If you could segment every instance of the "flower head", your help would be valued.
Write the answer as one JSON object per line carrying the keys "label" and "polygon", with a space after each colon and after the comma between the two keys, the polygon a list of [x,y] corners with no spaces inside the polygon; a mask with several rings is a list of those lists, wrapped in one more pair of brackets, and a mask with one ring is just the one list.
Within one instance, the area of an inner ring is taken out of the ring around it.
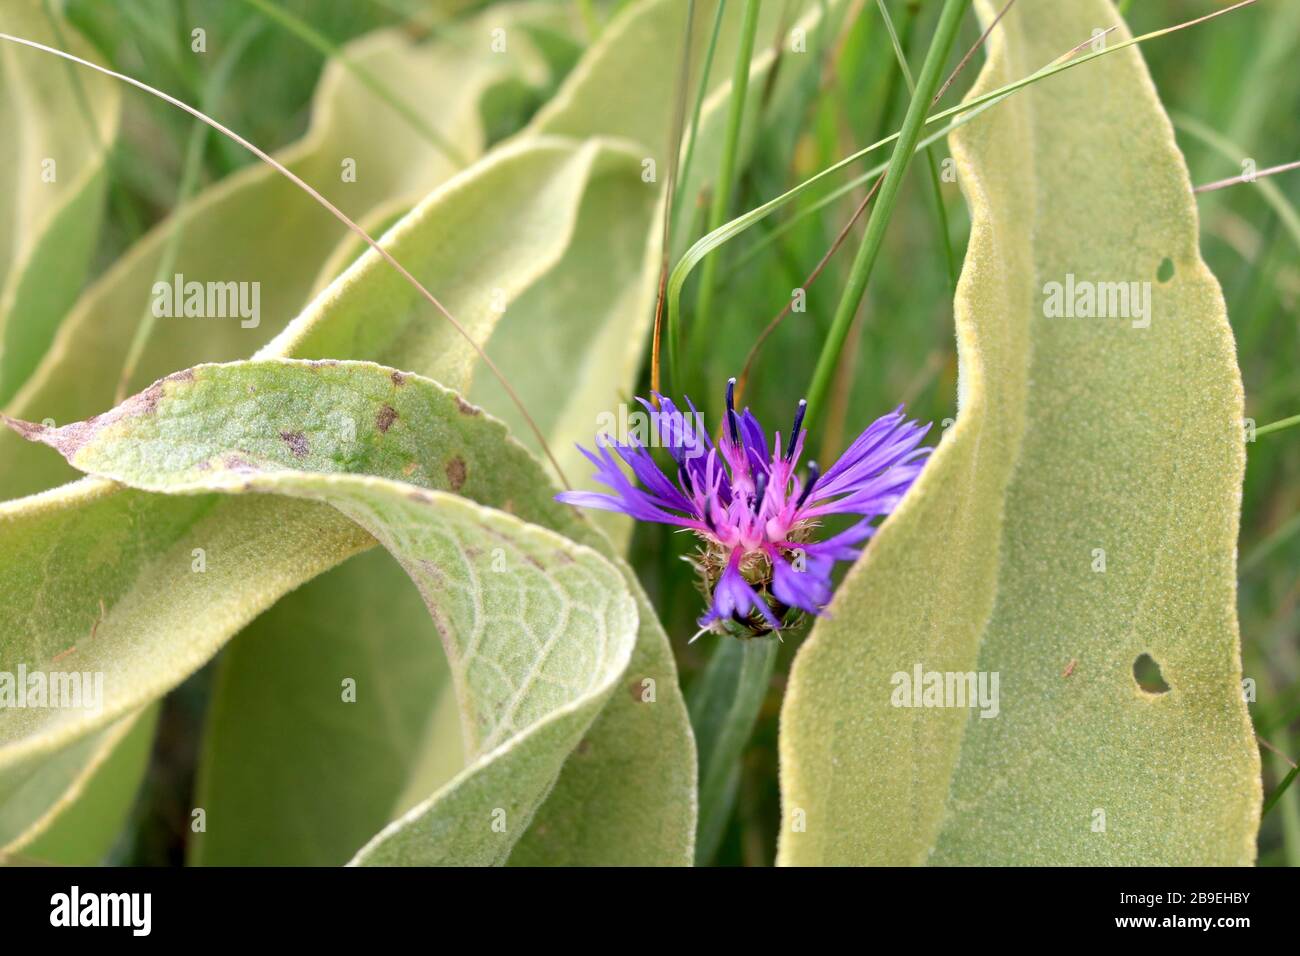
{"label": "flower head", "polygon": [[[799,464],[807,432],[801,427],[807,402],[800,401],[788,439],[775,432],[770,448],[762,426],[748,408],[738,413],[734,407],[734,378],[727,386],[725,427],[715,445],[688,398],[689,415],[664,396],[655,395],[659,407],[638,398],[650,414],[659,444],[666,447],[676,466],[675,482],[667,476],[635,435],[625,443],[597,436],[597,452],[579,448],[596,468],[595,477],[613,493],[565,491],[556,499],[575,505],[625,513],[639,520],[672,525],[695,532],[702,545],[694,559],[710,608],[699,620],[700,628],[740,635],[763,634],[790,624],[802,612],[819,615],[832,596],[831,573],[836,561],[853,561],[861,554],[857,547],[874,533],[873,519],[890,513],[919,474],[931,449],[918,446],[930,426],[906,420],[901,406],[863,430],[836,463],[822,473],[812,461],[800,475]],[[862,519],[833,537],[815,540],[823,518],[835,514],[854,514]],[[641,485],[637,487],[619,465],[615,453]]]}

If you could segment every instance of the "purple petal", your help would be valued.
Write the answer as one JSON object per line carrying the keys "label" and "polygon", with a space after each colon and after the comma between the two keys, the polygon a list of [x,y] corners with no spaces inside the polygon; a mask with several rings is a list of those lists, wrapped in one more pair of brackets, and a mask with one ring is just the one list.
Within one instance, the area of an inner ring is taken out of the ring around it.
{"label": "purple petal", "polygon": [[805,553],[802,570],[778,555],[772,556],[773,570],[772,592],[783,604],[817,615],[831,598],[831,582],[830,577],[833,560],[809,560]]}
{"label": "purple petal", "polygon": [[[575,505],[625,513],[639,520],[696,528],[703,528],[689,503],[673,490],[681,504],[673,500],[667,500],[637,488],[630,482],[605,445],[598,445],[598,455],[579,445],[578,449],[596,468],[595,479],[611,488],[613,494],[567,491],[556,494],[556,500]],[[687,516],[672,513],[673,509],[685,511]]]}
{"label": "purple petal", "polygon": [[823,475],[813,497],[816,500],[851,491],[858,485],[885,470],[903,462],[922,440],[931,426],[905,421],[900,409],[879,419],[870,426],[851,444],[849,448]]}
{"label": "purple petal", "polygon": [[766,603],[745,580],[739,569],[741,549],[734,549],[727,566],[714,588],[710,610],[696,622],[701,627],[706,627],[715,621],[730,618],[734,615],[747,616],[753,611],[758,611],[772,629],[779,629],[779,623]]}
{"label": "purple petal", "polygon": [[879,516],[891,513],[923,469],[924,459],[930,449],[924,449],[917,452],[916,460],[894,467],[854,486],[846,497],[831,501],[824,500],[818,493],[820,483],[814,489],[809,502],[818,502],[814,505],[807,504],[797,512],[801,518],[812,518],[828,514],[843,513],[871,516]]}
{"label": "purple petal", "polygon": [[747,449],[756,455],[765,469],[770,459],[766,438],[761,425],[757,419],[747,407],[739,416],[739,424],[740,434]]}
{"label": "purple petal", "polygon": [[675,484],[668,479],[646,449],[638,445],[626,445],[611,441],[611,445],[645,488],[669,507],[690,513],[692,509],[692,505]]}

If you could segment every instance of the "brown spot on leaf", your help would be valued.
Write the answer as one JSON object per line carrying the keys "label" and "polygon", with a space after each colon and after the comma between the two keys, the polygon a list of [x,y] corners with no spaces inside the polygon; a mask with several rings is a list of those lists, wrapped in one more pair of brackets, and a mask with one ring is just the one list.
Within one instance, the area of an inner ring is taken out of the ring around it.
{"label": "brown spot on leaf", "polygon": [[418,464],[416,461],[412,461],[403,467],[402,473],[405,477],[409,477],[416,471]]}
{"label": "brown spot on leaf", "polygon": [[[163,394],[163,382],[159,381],[137,395],[127,399],[116,411],[121,411],[125,414],[129,408],[134,407],[134,414],[143,415],[150,415],[155,413]],[[92,418],[86,421],[90,423],[96,420]]]}
{"label": "brown spot on leaf", "polygon": [[467,471],[465,463],[461,457],[457,456],[450,459],[446,464],[445,469],[446,475],[450,488],[454,491],[459,491],[466,479]]}
{"label": "brown spot on leaf", "polygon": [[390,377],[394,385],[400,387],[405,384],[405,376],[402,372],[394,370],[391,374]]}
{"label": "brown spot on leaf", "polygon": [[223,464],[229,470],[240,472],[246,472],[257,471],[256,467],[251,462],[237,454],[230,454],[225,457]]}
{"label": "brown spot on leaf", "polygon": [[458,408],[461,414],[469,416],[475,416],[481,414],[481,409],[463,399],[461,396],[457,395],[456,400]]}
{"label": "brown spot on leaf", "polygon": [[288,445],[291,452],[295,457],[300,459],[307,456],[309,449],[309,445],[308,440],[302,431],[297,431],[289,432],[281,430],[280,435],[281,439]]}
{"label": "brown spot on leaf", "polygon": [[408,493],[408,499],[421,503],[431,503],[433,499],[430,495],[422,491],[412,491]]}
{"label": "brown spot on leaf", "polygon": [[399,417],[398,412],[391,406],[385,403],[379,411],[376,417],[376,426],[381,433],[386,433],[389,429],[395,420]]}

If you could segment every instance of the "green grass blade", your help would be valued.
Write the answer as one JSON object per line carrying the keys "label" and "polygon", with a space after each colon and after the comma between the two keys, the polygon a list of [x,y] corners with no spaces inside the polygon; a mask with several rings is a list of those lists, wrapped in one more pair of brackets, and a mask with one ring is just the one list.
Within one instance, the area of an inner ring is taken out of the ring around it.
{"label": "green grass blade", "polygon": [[1292,767],[1272,794],[1268,797],[1263,806],[1261,812],[1261,817],[1266,816],[1270,811],[1280,800],[1300,772],[1300,767]]}
{"label": "green grass blade", "polygon": [[[703,105],[707,92],[713,62],[727,0],[719,0],[715,14],[709,40],[704,59],[693,109],[686,151],[678,173],[678,182],[687,182],[693,162],[698,136],[699,124]],[[678,224],[679,220],[683,192],[680,190],[673,195],[672,221]]]}
{"label": "green grass blade", "polygon": [[908,164],[918,144],[927,109],[942,79],[942,71],[967,5],[966,0],[946,0],[928,52],[883,183],[870,213],[863,242],[860,246],[815,369],[808,395],[808,420],[814,421],[825,402],[844,342],[860,303],[882,244],[885,230],[893,211]]}
{"label": "green grass blade", "polygon": [[[711,203],[708,227],[710,232],[722,225],[726,217],[733,191],[750,69],[760,8],[758,0],[746,0],[731,87],[728,118],[723,148]],[[699,282],[695,318],[696,325],[706,322],[712,311],[713,289],[716,278],[716,261],[706,262]],[[681,384],[679,357],[681,342],[680,322],[674,323],[670,315],[669,332],[669,377],[674,383]]]}
{"label": "green grass blade", "polygon": [[1261,542],[1241,561],[1239,574],[1244,575],[1252,571],[1300,530],[1300,514],[1297,514]]}
{"label": "green grass blade", "polygon": [[[951,288],[955,291],[959,268],[950,238],[947,213],[943,198],[934,150],[927,146],[925,150],[936,217],[936,229],[941,246],[944,252]],[[915,96],[915,83],[892,19],[883,0],[876,0],[893,48],[897,62],[908,87],[909,94]]]}
{"label": "green grass blade", "polygon": [[[830,165],[778,196],[711,231],[688,249],[673,268],[668,285],[668,322],[671,329],[679,320],[681,290],[692,270],[718,247],[793,200],[824,179],[850,166],[876,150],[896,141],[901,133],[896,132]],[[1075,57],[1077,47],[1033,73],[929,116],[924,123],[928,125],[965,113],[981,112],[1016,92],[1059,73],[1090,61],[1209,20],[1254,3],[1256,0],[1242,0],[1236,4],[1205,16],[1145,34]],[[965,123],[956,121],[921,143],[927,146]],[[967,116],[964,121],[968,122],[974,116]],[[870,173],[855,182],[870,177]]]}

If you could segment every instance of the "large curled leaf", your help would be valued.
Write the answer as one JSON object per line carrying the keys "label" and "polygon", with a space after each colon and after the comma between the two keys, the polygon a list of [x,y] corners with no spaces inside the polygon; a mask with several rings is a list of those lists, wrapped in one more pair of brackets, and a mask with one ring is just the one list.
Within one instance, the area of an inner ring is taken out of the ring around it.
{"label": "large curled leaf", "polygon": [[[1252,861],[1260,803],[1259,765],[1240,685],[1234,556],[1243,461],[1241,387],[1220,289],[1198,254],[1196,213],[1185,167],[1140,55],[1133,48],[1023,90],[953,136],[953,151],[974,222],[955,308],[961,374],[958,417],[919,481],[855,567],[795,662],[782,717],[783,826],[779,858],[786,864],[911,863],[1240,864]],[[988,61],[972,96],[1038,68],[1099,27],[1122,23],[1108,1],[1020,0],[990,35]],[[1045,315],[1048,282],[1150,283],[1150,317],[1054,318]],[[1000,675],[997,707],[906,707],[891,702],[918,666],[924,671]],[[1169,690],[1151,693],[1135,681],[1134,663],[1145,653],[1157,662]],[[997,5],[978,4],[986,23]],[[1173,277],[1158,278],[1167,259]]]}
{"label": "large curled leaf", "polygon": [[[66,422],[86,417],[111,405],[134,331],[153,304],[153,286],[173,229],[179,230],[172,272],[188,281],[256,283],[259,319],[174,317],[158,318],[130,386],[135,390],[174,370],[202,362],[246,358],[274,336],[305,305],[320,269],[349,234],[325,209],[270,167],[256,163],[205,190],[141,240],[77,301],[42,363],[5,411],[28,419]],[[330,61],[315,93],[311,126],[302,139],[280,153],[278,159],[353,218],[366,223],[397,208],[406,209],[458,170],[449,159],[337,61]],[[463,156],[478,157],[486,144],[480,112],[483,96],[513,74],[539,81],[542,67],[527,43],[519,42],[509,58],[449,40],[417,45],[399,31],[383,31],[348,44],[344,55],[393,90],[454,89],[457,95],[414,98],[423,115]],[[69,479],[71,472],[46,456],[36,456],[12,435],[0,435],[0,497],[17,497]],[[45,56],[44,66],[65,76],[68,65]],[[515,17],[538,16],[521,4]],[[467,27],[488,29],[477,21]]]}
{"label": "large curled leaf", "polygon": [[[62,819],[62,815],[81,801],[90,783],[107,764],[125,738],[135,718],[128,717],[62,748],[55,749],[42,759],[17,762],[0,773],[0,858],[16,853],[29,853],[34,841],[43,840]],[[51,862],[79,863],[86,865],[98,863],[98,859],[67,859],[56,855],[49,858]],[[113,830],[122,823],[119,816]],[[103,812],[106,808],[102,805],[96,809]]]}
{"label": "large curled leaf", "polygon": [[[476,222],[474,230],[458,232],[455,244],[424,241],[425,254],[405,263],[430,286],[439,290],[453,310],[473,312],[476,303],[490,303],[496,287],[522,289],[563,255],[565,239],[554,234],[554,223],[574,220],[590,165],[581,156],[576,164],[554,142],[515,152],[516,162],[506,170],[515,176],[515,184],[532,188],[513,209],[514,216],[497,220],[496,227]],[[81,631],[83,618],[93,624],[99,604],[86,593],[93,590],[111,604],[150,559],[151,526],[145,520],[122,522],[121,515],[172,514],[159,519],[168,530],[163,542],[201,516],[184,504],[134,499],[134,495],[83,482],[55,495],[56,526],[66,519],[86,528],[90,539],[96,536],[94,529],[112,528],[106,534],[111,546],[97,552],[112,551],[130,540],[133,556],[121,566],[89,565],[76,559],[53,538],[29,546],[57,551],[69,560],[69,574],[86,578],[87,588],[62,608],[62,622],[41,619],[55,643],[71,645],[71,636]],[[625,708],[624,720],[611,723],[619,742],[611,748],[592,747],[588,767],[601,767],[611,756],[620,768],[628,761],[617,756],[624,746],[655,747],[655,757],[640,762],[650,785],[638,775],[621,774],[616,782],[587,788],[575,805],[613,795],[608,805],[615,808],[619,792],[630,795],[634,802],[656,799],[657,785],[685,794],[693,787],[689,768],[693,761],[684,712],[677,694],[670,655],[660,629],[645,615],[652,644],[637,660],[666,688],[661,699],[666,706],[655,709],[673,729],[655,730],[642,719],[627,719],[634,711]],[[259,606],[364,546],[354,533],[338,534],[337,520],[318,510],[312,513],[322,524],[319,537],[308,530],[305,536],[324,557],[325,565],[298,561],[293,552],[297,546],[286,541],[284,553],[270,562],[282,568],[288,576],[262,579],[255,568],[260,553],[253,549],[242,551],[248,564],[245,571],[227,585],[236,604],[254,594],[252,607]],[[425,235],[439,235],[458,199],[471,215],[501,188],[503,180],[491,177],[502,168],[491,164],[482,176],[468,175],[427,204],[412,218],[422,221]],[[410,368],[432,363],[436,358],[469,353],[464,340],[409,335],[404,355],[396,351],[386,354]],[[664,822],[649,826],[654,840],[669,839],[674,848],[662,854],[646,845],[646,858],[689,859],[689,850],[679,846],[689,838],[690,822],[674,823],[671,799],[658,812]],[[332,304],[303,316],[315,328],[349,322],[346,308]],[[73,379],[80,384],[94,378],[98,391],[108,394],[115,372],[105,364],[93,364]],[[475,262],[480,283],[460,286],[464,294],[444,294],[452,277],[461,277],[459,262]],[[606,826],[636,836],[638,812],[608,813]],[[207,620],[219,642],[237,623],[218,615]],[[95,350],[93,342],[77,340],[73,349],[82,365]],[[344,339],[336,354],[365,356],[356,342]],[[446,324],[442,317],[426,314],[409,317],[411,323]],[[36,600],[38,596],[21,592],[15,599],[15,613]],[[175,574],[184,570],[183,550],[169,569]],[[209,781],[219,772],[219,764],[205,760]],[[288,510],[281,520],[292,520],[290,513],[301,512],[301,505],[286,504]],[[626,217],[624,228],[645,230],[633,217]],[[266,591],[257,583],[263,579],[278,582]],[[275,544],[266,538],[263,554],[275,551]],[[17,767],[10,771],[22,778],[31,768]],[[219,515],[211,517],[213,528],[228,520]],[[218,503],[214,508],[223,515],[230,503]],[[581,852],[581,840],[571,843],[572,852]],[[388,270],[369,269],[365,274],[372,277]],[[619,853],[619,840],[613,840],[610,852]],[[25,507],[40,511],[44,508],[30,501]],[[155,599],[168,588],[155,586]],[[362,291],[372,279],[368,277],[358,284]],[[43,411],[32,411],[33,417],[46,418]],[[31,471],[22,471],[23,480],[32,479]],[[229,713],[216,703],[214,713]],[[301,252],[301,248],[289,243],[290,252]],[[618,167],[605,165],[612,176]],[[586,157],[602,159],[589,150]],[[593,830],[592,844],[600,838]],[[20,534],[12,524],[8,530]]]}
{"label": "large curled leaf", "polygon": [[[427,764],[431,768],[421,800],[465,766],[445,656],[436,651],[438,637],[429,613],[406,575],[381,549],[358,555],[285,596],[238,634],[218,663],[194,800],[215,824],[190,838],[188,862],[205,865],[340,865],[397,815],[402,796],[411,784],[412,765]],[[346,708],[339,708],[340,674],[351,678],[366,691]],[[434,721],[449,710],[452,734],[430,733]]]}
{"label": "large curled leaf", "polygon": [[104,862],[118,837],[135,801],[137,789],[148,765],[161,705],[155,704],[120,722],[96,739],[93,755],[80,767],[70,785],[60,787],[40,803],[49,810],[35,825],[25,827],[12,849],[33,860],[69,866],[97,866]]}
{"label": "large curled leaf", "polygon": [[[637,637],[636,606],[619,571],[596,553],[553,533],[445,495],[463,511],[461,525],[427,530],[395,543],[407,557],[403,563],[429,603],[443,635],[460,704],[468,765],[456,777],[380,832],[358,853],[355,862],[373,865],[504,863],[554,784],[563,765],[613,692],[627,667]],[[397,499],[409,512],[417,507]],[[393,550],[394,541],[380,537]]]}
{"label": "large curled leaf", "polygon": [[[604,188],[623,189],[639,181],[635,157],[616,144],[544,137],[528,139],[498,150],[425,200],[385,236],[385,249],[418,277],[433,277],[437,297],[474,341],[485,341],[516,299],[558,267],[569,247],[583,211],[588,211],[587,232],[599,230],[618,240],[618,214],[635,213],[635,194],[626,197],[622,211],[607,206],[584,210],[585,195],[595,181],[615,180]],[[478,358],[461,333],[387,262],[370,250],[309,305],[260,355],[365,356],[412,369],[457,389],[468,387]],[[491,235],[495,241],[492,257],[482,257],[480,245],[459,240],[465,235]],[[629,221],[633,235],[641,235],[649,224],[647,215]],[[636,273],[619,269],[617,258],[610,264],[613,274],[634,280]],[[563,274],[572,287],[574,265],[571,261]]]}
{"label": "large curled leaf", "polygon": [[[582,346],[585,366],[602,372],[581,395],[571,389],[570,414],[547,427],[552,445],[565,456],[575,437],[588,438],[592,427],[576,409],[605,407],[627,387],[622,384],[644,346],[649,270],[627,275],[637,234],[651,256],[658,231],[648,220],[655,189],[640,179],[640,147],[588,146],[585,157],[563,156],[564,141],[540,135],[553,131],[542,118],[530,132],[431,197],[385,240],[390,249],[482,337],[501,322],[504,356],[554,352],[553,342]],[[637,694],[616,695],[581,754],[576,754],[516,858],[557,862],[683,862],[689,859],[694,758],[666,641],[649,608],[642,604],[642,635],[632,669],[656,680],[658,707],[640,707]],[[407,369],[437,372],[462,389],[469,383],[450,380],[457,370],[471,368],[465,343],[393,277],[389,267],[370,254],[348,271],[264,355],[286,347],[301,356],[383,359]],[[238,706],[223,706],[224,695],[237,684],[221,679],[216,686],[211,739],[216,747],[227,729],[238,735],[240,721],[256,721],[257,708],[237,697]],[[635,31],[611,31],[589,55],[615,67],[647,52]],[[575,105],[609,90],[612,73],[579,69],[561,98]],[[571,111],[571,132],[624,134],[625,114]],[[527,398],[553,399],[552,380],[525,361],[508,368]],[[673,71],[651,71],[662,89],[653,106],[664,118],[653,126],[666,136]],[[479,220],[511,185],[527,206],[515,206],[515,218]],[[651,0],[626,14],[632,24],[648,16],[681,18],[672,4]],[[208,756],[204,776],[215,801],[220,774],[245,772]],[[276,658],[294,678],[294,642],[281,642],[285,651]],[[550,230],[528,227],[528,210],[553,219]],[[577,186],[565,193],[577,207],[553,204],[566,178]],[[602,256],[585,260],[565,248],[566,242]],[[620,82],[644,84],[645,79],[624,68]],[[387,798],[388,784],[367,798],[374,807]],[[263,805],[240,805],[240,814],[269,810]],[[555,242],[554,223],[573,231]],[[377,312],[366,307],[372,294],[385,305]],[[588,197],[598,194],[617,214]],[[275,758],[264,749],[257,754],[268,764]],[[454,227],[465,216],[474,229]],[[504,322],[493,306],[505,302]],[[242,860],[253,840],[235,852]],[[438,240],[455,234],[455,244]]]}
{"label": "large curled leaf", "polygon": [[[428,470],[441,469],[440,482],[455,490],[494,465],[467,437],[503,441],[498,429],[426,380],[409,379],[377,365],[250,364],[203,367],[165,382],[93,422],[39,432],[77,467],[145,490],[200,493],[213,490],[259,491],[329,503],[376,537],[415,581],[441,633],[461,709],[467,766],[456,778],[376,836],[357,858],[363,863],[503,863],[629,663],[637,628],[636,606],[619,571],[595,552],[559,535],[459,497],[376,476],[397,473],[429,485]],[[88,643],[78,666],[106,671],[105,713],[112,716],[132,708],[138,683],[148,683],[161,647],[125,643],[127,631],[110,618],[94,644]],[[350,679],[357,694],[386,695],[389,675],[362,682],[344,670],[332,679],[335,708],[350,706],[340,688]],[[238,820],[208,819],[208,828],[241,826]],[[483,484],[513,479],[484,476]],[[537,498],[545,486],[519,496]]]}
{"label": "large curled leaf", "polygon": [[[631,238],[641,240],[649,224],[648,191],[635,174],[635,162],[617,150],[550,139],[503,149],[434,197],[386,237],[387,249],[428,281],[455,316],[480,337],[502,318],[497,306],[506,304],[506,317],[522,322],[534,342],[545,336],[554,316],[567,317],[576,328],[616,306],[640,264],[619,257]],[[342,779],[331,767],[299,778],[319,813],[320,831],[331,834],[318,842],[299,839],[298,811],[288,796],[279,813],[260,796],[257,775],[284,770],[279,756],[265,748],[241,752],[237,742],[257,739],[262,706],[312,697],[311,674],[296,667],[303,638],[281,636],[273,642],[240,639],[224,663],[214,702],[208,742],[223,756],[206,756],[202,798],[208,806],[231,799],[240,801],[227,812],[258,821],[247,833],[210,833],[197,842],[195,859],[323,862],[351,852],[347,835],[394,799],[399,767],[389,764],[390,773],[366,774],[364,786],[349,783],[347,796],[322,797]],[[438,374],[451,383],[467,383],[474,359],[462,337],[379,258],[370,254],[304,312],[275,346],[317,356],[369,354]],[[375,636],[373,628],[347,626],[335,615],[332,626],[315,634],[344,656],[365,654],[370,666],[397,667],[421,646],[413,631]],[[412,721],[436,706],[439,684],[403,684],[412,697],[409,708],[396,707],[399,714]],[[298,708],[291,733],[302,732],[300,752],[309,757],[322,730]],[[360,712],[349,718],[349,733],[360,742],[393,729],[389,722],[367,723]],[[456,749],[441,739],[411,741],[405,724],[397,750],[420,745],[431,759]],[[446,236],[477,233],[494,238],[487,257],[479,244],[447,243]],[[579,242],[591,252],[590,238],[600,236],[601,250],[580,261],[569,250]],[[324,586],[286,598],[299,608],[316,599]],[[537,300],[530,289],[538,282],[564,293]],[[353,800],[366,804],[371,812],[343,815]],[[570,440],[555,446],[566,462],[574,456]],[[392,576],[387,567],[373,566],[373,577]],[[590,201],[593,194],[614,204],[607,208]],[[497,208],[484,202],[489,195],[502,204]],[[276,696],[256,695],[259,685]],[[284,841],[265,838],[268,833],[280,833]]]}
{"label": "large curled leaf", "polygon": [[[76,297],[95,246],[107,174],[106,165],[119,118],[120,100],[118,87],[102,76],[77,71],[48,55],[10,43],[0,45],[0,220],[5,226],[0,232],[0,405],[7,401],[27,378],[49,344],[61,319]],[[44,11],[41,0],[11,0],[0,11],[0,31],[47,44],[67,43],[78,56],[90,55],[74,32]]]}
{"label": "large curled leaf", "polygon": [[[499,505],[601,549],[609,544],[571,509],[552,501],[553,487],[528,453],[507,438],[502,426],[433,382],[364,363],[311,363],[276,361],[205,367],[171,377],[95,421],[52,429],[30,426],[29,434],[61,445],[79,468],[104,449],[160,470],[148,480],[107,465],[102,473],[157,491],[254,490],[273,467],[301,472],[354,472],[449,491]],[[78,667],[106,672],[104,710],[99,714],[65,711],[28,712],[4,723],[0,763],[19,770],[157,695],[183,678],[292,577],[307,578],[321,570],[314,562],[364,549],[369,536],[332,521],[317,505],[258,496],[145,498],[144,503],[191,504],[204,521],[177,511],[177,526],[152,528],[164,540],[178,540],[164,558],[142,570],[101,547],[99,556],[122,568],[129,594],[110,597],[95,638],[77,650]],[[690,858],[692,763],[677,759],[671,728],[685,725],[670,658],[659,656],[652,636],[664,640],[638,588],[642,635],[629,671],[626,704],[600,716],[608,736],[588,739],[578,768],[601,785],[571,789],[564,812],[552,811],[552,829],[526,838],[535,853],[548,853],[550,841],[568,839],[571,827],[618,837],[607,844],[573,840],[569,853],[613,853],[611,860],[682,861]],[[6,627],[15,637],[4,650],[4,661],[46,662],[53,656],[41,627],[21,633]],[[49,533],[38,515],[25,503],[13,509],[8,536],[16,545]],[[237,584],[242,554],[260,556],[257,587]],[[75,525],[62,524],[70,557],[89,545]],[[170,574],[170,601],[160,609],[148,593]],[[627,818],[620,810],[663,787],[639,817]],[[192,572],[192,550],[203,546],[206,572]],[[128,508],[140,492],[108,492]],[[486,532],[476,547],[491,556],[495,538]],[[453,573],[435,564],[418,566],[422,574]],[[0,581],[13,581],[16,567],[0,567]],[[60,588],[59,575],[46,573],[45,588]],[[191,602],[205,597],[210,606],[200,614]],[[110,444],[77,442],[74,433]],[[121,514],[108,513],[109,525],[121,524]],[[278,536],[287,540],[283,551],[271,543]],[[18,547],[14,558],[31,561]]]}

